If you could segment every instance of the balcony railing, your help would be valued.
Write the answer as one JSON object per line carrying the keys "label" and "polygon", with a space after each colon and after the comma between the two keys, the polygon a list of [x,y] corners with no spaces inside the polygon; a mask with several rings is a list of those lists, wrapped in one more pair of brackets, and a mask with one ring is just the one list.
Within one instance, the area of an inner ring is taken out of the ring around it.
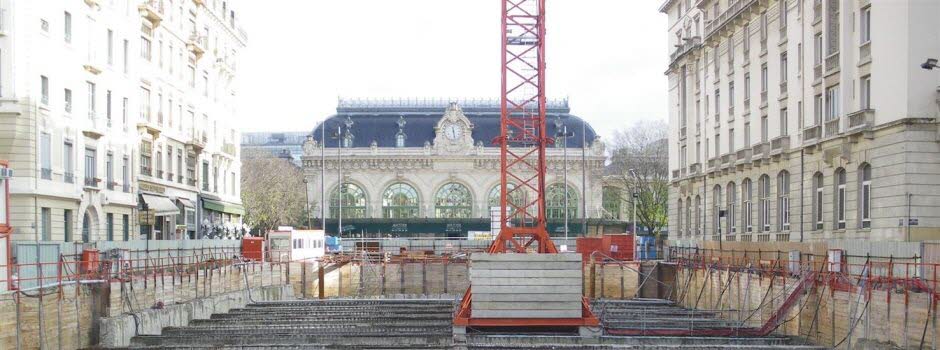
{"label": "balcony railing", "polygon": [[767,103],[767,100],[768,94],[766,90],[760,93],[761,103],[762,107],[763,106]]}
{"label": "balcony railing", "polygon": [[222,147],[222,151],[226,154],[230,155],[230,156],[234,157],[236,156],[236,152],[237,150],[234,144],[226,142],[227,143],[223,143]]}
{"label": "balcony railing", "polygon": [[164,10],[164,5],[162,0],[148,0],[138,6],[139,11],[142,17],[151,22],[154,27],[159,26],[163,18]]}
{"label": "balcony railing", "polygon": [[685,126],[681,126],[679,132],[679,138],[681,139],[685,139],[687,134],[687,127]]}
{"label": "balcony railing", "polygon": [[847,115],[848,120],[848,124],[847,131],[851,131],[862,130],[871,128],[874,124],[874,109],[863,109]]}
{"label": "balcony railing", "polygon": [[192,178],[188,178],[187,181],[186,180],[188,186],[193,186],[194,188],[197,184],[197,180]]}
{"label": "balcony railing", "polygon": [[696,175],[701,173],[701,163],[697,163],[699,162],[695,163],[694,163],[689,166],[689,174],[692,175]]}
{"label": "balcony railing", "polygon": [[45,180],[51,180],[52,178],[52,170],[47,168],[42,168],[41,171],[41,178]]}
{"label": "balcony railing", "polygon": [[769,149],[769,142],[762,142],[752,146],[752,159],[762,159],[767,157]]}
{"label": "balcony railing", "polygon": [[813,8],[813,23],[817,22],[821,20],[822,10],[822,1],[820,0],[815,0]]}
{"label": "balcony railing", "polygon": [[175,178],[174,174],[171,171],[167,176],[167,181],[173,182]]}
{"label": "balcony railing", "polygon": [[131,191],[131,185],[126,183],[122,185],[122,189],[124,193],[130,193]]}
{"label": "balcony railing", "polygon": [[678,169],[674,169],[676,170],[672,170],[672,178],[675,179],[679,179],[680,177],[680,170]]}
{"label": "balcony railing", "polygon": [[97,188],[98,184],[99,181],[100,183],[100,179],[92,177],[85,177],[84,180],[84,186],[87,188]]}
{"label": "balcony railing", "polygon": [[196,60],[202,57],[205,51],[208,46],[207,39],[205,36],[198,35],[194,33],[192,33],[187,43],[187,47],[195,56]]}
{"label": "balcony railing", "polygon": [[859,47],[859,60],[863,62],[870,60],[871,54],[871,48],[870,41],[863,44]]}
{"label": "balcony railing", "polygon": [[840,123],[840,118],[835,118],[825,122],[825,137],[830,137],[835,135],[839,133]]}
{"label": "balcony railing", "polygon": [[782,96],[786,96],[788,87],[787,81],[784,81],[779,84],[781,97]]}
{"label": "balcony railing", "polygon": [[706,37],[710,36],[730,22],[753,4],[757,3],[757,0],[740,0],[730,5],[726,10],[709,22],[706,22],[705,27]]}
{"label": "balcony railing", "polygon": [[66,172],[63,174],[63,178],[64,182],[69,183],[74,183],[74,174],[70,172]]}
{"label": "balcony railing", "polygon": [[183,183],[184,179],[183,175],[178,175],[177,178],[177,182],[181,184]]}
{"label": "balcony railing", "polygon": [[117,184],[116,182],[112,181],[107,181],[106,186],[107,189],[110,190],[114,190]]}
{"label": "balcony railing", "polygon": [[707,160],[707,170],[709,171],[713,171],[715,168],[717,164],[718,160],[717,158],[712,158]]}
{"label": "balcony railing", "polygon": [[701,47],[701,38],[697,36],[687,39],[683,39],[682,44],[676,46],[676,50],[670,54],[670,62],[674,62],[692,50]]}
{"label": "balcony railing", "polygon": [[734,165],[734,158],[735,154],[729,153],[721,156],[721,164],[724,166]]}
{"label": "balcony railing", "polygon": [[790,138],[787,134],[773,139],[771,142],[771,154],[779,154],[789,149],[790,142]]}
{"label": "balcony railing", "polygon": [[142,175],[151,176],[152,174],[152,168],[144,166],[142,166],[140,170],[140,171]]}
{"label": "balcony railing", "polygon": [[803,130],[803,144],[813,143],[817,141],[821,138],[821,133],[822,129],[820,125],[817,125],[808,127]]}
{"label": "balcony railing", "polygon": [[752,152],[752,148],[743,148],[745,149],[741,149],[736,152],[736,163],[742,164],[751,161]]}
{"label": "balcony railing", "polygon": [[157,170],[156,172],[156,176],[154,177],[162,179],[163,178],[163,174],[164,174],[163,170]]}
{"label": "balcony railing", "polygon": [[814,80],[823,78],[822,77],[822,64],[818,64],[814,66]]}
{"label": "balcony railing", "polygon": [[831,73],[839,69],[839,56],[840,58],[839,52],[835,52],[827,57],[825,61],[826,69],[825,69],[827,74]]}

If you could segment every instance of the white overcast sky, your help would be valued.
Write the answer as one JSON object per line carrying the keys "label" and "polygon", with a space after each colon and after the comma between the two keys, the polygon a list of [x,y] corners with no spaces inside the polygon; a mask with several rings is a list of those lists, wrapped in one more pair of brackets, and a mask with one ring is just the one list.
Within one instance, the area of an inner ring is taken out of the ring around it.
{"label": "white overcast sky", "polygon": [[[238,95],[239,123],[243,131],[306,131],[334,112],[339,97],[498,97],[500,86],[500,0],[248,0],[239,2],[238,14],[249,37],[248,49],[244,50],[239,64],[240,84]],[[662,74],[667,65],[666,16],[658,12],[659,0],[547,0],[547,94],[550,98],[569,97],[573,114],[586,118],[603,137],[609,137],[613,131],[644,119],[666,119],[666,77]]]}

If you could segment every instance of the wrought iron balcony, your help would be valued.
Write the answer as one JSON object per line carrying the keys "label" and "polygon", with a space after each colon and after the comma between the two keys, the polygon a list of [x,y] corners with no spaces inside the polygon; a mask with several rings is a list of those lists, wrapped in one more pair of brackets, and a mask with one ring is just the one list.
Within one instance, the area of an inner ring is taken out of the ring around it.
{"label": "wrought iron balcony", "polygon": [[235,158],[237,149],[233,143],[226,142],[222,144],[222,149],[223,153],[227,154]]}
{"label": "wrought iron balcony", "polygon": [[814,67],[814,80],[817,80],[822,78],[822,64],[816,64]]}
{"label": "wrought iron balcony", "polygon": [[847,115],[848,121],[847,132],[854,132],[868,130],[874,125],[874,109],[863,109],[858,111],[851,113]]}
{"label": "wrought iron balcony", "polygon": [[101,180],[97,178],[91,177],[85,177],[84,180],[84,187],[86,188],[97,189],[98,185],[98,184]]}
{"label": "wrought iron balcony", "polygon": [[66,172],[63,174],[63,178],[64,182],[69,183],[74,183],[74,174],[71,172]]}
{"label": "wrought iron balcony", "polygon": [[790,143],[790,135],[784,135],[774,138],[771,142],[771,155],[775,155],[780,154],[789,149]]}
{"label": "wrought iron balcony", "polygon": [[42,168],[40,174],[41,172],[41,178],[45,180],[51,180],[52,178],[52,170],[48,168]]}
{"label": "wrought iron balcony", "polygon": [[812,144],[818,141],[821,137],[822,127],[818,125],[808,127],[803,130],[803,144],[805,145]]}
{"label": "wrought iron balcony", "polygon": [[680,179],[680,173],[679,169],[674,169],[676,170],[672,170],[672,177],[674,180],[679,179]]}
{"label": "wrought iron balcony", "polygon": [[152,168],[147,166],[141,166],[141,167],[140,171],[141,175],[150,176],[152,175]]}
{"label": "wrought iron balcony", "polygon": [[107,189],[110,190],[114,190],[117,184],[116,182],[112,181],[107,181],[106,186]]}
{"label": "wrought iron balcony", "polygon": [[708,38],[727,25],[740,15],[747,12],[746,10],[752,5],[753,5],[759,2],[756,0],[740,0],[731,4],[726,10],[709,22],[706,22],[705,27],[706,38]]}

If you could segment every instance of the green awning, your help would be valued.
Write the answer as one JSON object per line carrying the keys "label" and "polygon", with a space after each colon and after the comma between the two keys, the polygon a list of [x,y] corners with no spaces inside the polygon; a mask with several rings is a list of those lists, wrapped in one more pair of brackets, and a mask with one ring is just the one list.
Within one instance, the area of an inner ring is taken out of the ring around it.
{"label": "green awning", "polygon": [[233,203],[229,203],[207,199],[203,199],[203,208],[213,211],[231,214],[236,215],[244,215],[245,211],[244,207],[242,205]]}

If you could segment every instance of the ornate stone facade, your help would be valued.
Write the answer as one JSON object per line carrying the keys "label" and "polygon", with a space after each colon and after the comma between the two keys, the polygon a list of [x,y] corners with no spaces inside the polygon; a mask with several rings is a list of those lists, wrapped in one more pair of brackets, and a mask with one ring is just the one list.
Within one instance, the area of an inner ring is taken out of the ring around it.
{"label": "ornate stone facade", "polygon": [[[370,109],[338,108],[339,113],[326,121],[327,129],[333,131],[332,136],[318,128],[304,144],[303,167],[314,215],[319,217],[322,207],[328,219],[327,229],[334,232],[339,203],[336,199],[341,163],[343,183],[349,186],[343,202],[343,228],[359,234],[365,222],[380,222],[386,219],[395,219],[400,222],[415,222],[427,220],[444,224],[463,223],[466,232],[473,223],[482,224],[488,229],[490,206],[496,199],[493,195],[499,184],[499,150],[486,137],[499,131],[480,129],[498,125],[498,105],[473,105],[473,112],[464,112],[459,103],[434,102],[416,103],[410,108],[388,112],[373,104]],[[568,172],[570,232],[578,231],[580,217],[601,218],[602,175],[606,157],[604,145],[586,124],[585,138],[589,141],[582,150],[580,129],[576,130],[577,145],[568,144]],[[564,183],[564,147],[548,148],[548,166],[547,189],[558,188]],[[582,120],[568,114],[567,105],[553,110],[549,119],[570,123],[569,130],[581,125]],[[347,132],[354,138],[350,147],[337,148],[336,128],[329,127],[334,121],[343,128],[342,140],[348,139]],[[548,210],[563,208],[550,213],[550,221],[564,220],[564,202],[549,201]],[[380,227],[372,225],[367,234],[389,234]],[[438,232],[415,232],[411,230],[412,235],[434,235]],[[408,140],[405,144],[397,137],[404,132]],[[325,133],[327,138],[326,149],[320,140]],[[352,128],[345,128],[347,118],[352,121]],[[587,169],[582,184],[582,163]],[[356,228],[345,228],[345,223],[350,223]],[[582,208],[580,198],[586,199]],[[321,185],[321,173],[325,180]]]}

